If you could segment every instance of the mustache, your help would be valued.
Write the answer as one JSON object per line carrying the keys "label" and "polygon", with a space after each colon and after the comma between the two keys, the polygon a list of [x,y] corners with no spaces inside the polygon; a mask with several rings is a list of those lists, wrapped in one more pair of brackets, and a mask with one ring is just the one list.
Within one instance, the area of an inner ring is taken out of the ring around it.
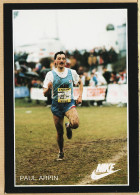
{"label": "mustache", "polygon": [[60,64],[64,64],[62,61]]}

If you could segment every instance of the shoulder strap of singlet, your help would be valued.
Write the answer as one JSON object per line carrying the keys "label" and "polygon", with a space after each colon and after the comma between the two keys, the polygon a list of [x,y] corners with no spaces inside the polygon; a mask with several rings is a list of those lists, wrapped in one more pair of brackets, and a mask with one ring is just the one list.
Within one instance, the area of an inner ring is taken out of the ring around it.
{"label": "shoulder strap of singlet", "polygon": [[56,74],[56,73],[53,69],[52,72],[54,77]]}
{"label": "shoulder strap of singlet", "polygon": [[68,74],[71,74],[72,75],[71,69],[69,67],[68,69]]}
{"label": "shoulder strap of singlet", "polygon": [[68,73],[72,78],[72,82],[73,80],[72,72],[70,68],[68,68]]}

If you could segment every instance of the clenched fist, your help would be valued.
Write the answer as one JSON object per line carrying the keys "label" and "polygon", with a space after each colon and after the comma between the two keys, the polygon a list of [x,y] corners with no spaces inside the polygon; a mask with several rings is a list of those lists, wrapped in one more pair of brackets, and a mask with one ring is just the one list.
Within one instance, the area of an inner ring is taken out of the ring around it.
{"label": "clenched fist", "polygon": [[48,88],[51,89],[52,89],[53,84],[52,84],[51,80],[48,84]]}
{"label": "clenched fist", "polygon": [[76,104],[81,104],[82,102],[82,96],[79,96],[77,100],[76,99]]}

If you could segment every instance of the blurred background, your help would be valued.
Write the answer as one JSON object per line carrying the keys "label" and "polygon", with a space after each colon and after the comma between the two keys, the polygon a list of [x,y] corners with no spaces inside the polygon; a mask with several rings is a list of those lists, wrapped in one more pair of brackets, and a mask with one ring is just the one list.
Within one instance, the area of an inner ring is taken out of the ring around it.
{"label": "blurred background", "polygon": [[[42,88],[44,79],[47,72],[55,68],[53,56],[57,51],[65,51],[67,60],[66,67],[73,69],[75,69],[82,79],[84,87],[84,95],[83,100],[87,101],[91,105],[96,105],[101,106],[105,103],[117,104],[117,106],[125,106],[127,102],[127,9],[78,9],[69,10],[13,10],[13,32],[14,54],[14,67],[15,87],[14,91],[16,99],[21,98],[26,99],[29,103],[35,100],[38,105],[40,101],[44,101],[46,105],[51,105],[51,96],[47,98],[43,97]],[[74,94],[76,98],[77,92],[75,88]]]}

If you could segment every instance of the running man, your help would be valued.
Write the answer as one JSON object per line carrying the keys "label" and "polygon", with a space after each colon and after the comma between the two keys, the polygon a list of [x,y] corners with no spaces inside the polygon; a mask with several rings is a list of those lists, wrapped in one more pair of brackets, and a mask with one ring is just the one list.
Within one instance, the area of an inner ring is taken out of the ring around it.
{"label": "running man", "polygon": [[65,125],[67,133],[67,138],[70,139],[72,138],[72,129],[74,129],[78,128],[79,124],[79,119],[77,111],[75,108],[75,103],[73,95],[73,82],[75,85],[79,85],[79,96],[77,100],[76,99],[76,104],[80,104],[82,103],[82,99],[83,85],[79,76],[76,72],[76,71],[65,67],[66,61],[66,56],[64,52],[60,51],[55,54],[54,58],[56,66],[57,67],[53,70],[48,72],[45,78],[43,85],[43,92],[44,96],[47,96],[50,92],[52,89],[52,103],[51,110],[53,114],[54,123],[57,131],[57,141],[59,149],[58,160],[62,160],[64,156],[64,152],[63,148],[64,142],[63,134],[64,134],[63,126],[64,116],[65,116],[69,119],[69,123],[65,123]]}

